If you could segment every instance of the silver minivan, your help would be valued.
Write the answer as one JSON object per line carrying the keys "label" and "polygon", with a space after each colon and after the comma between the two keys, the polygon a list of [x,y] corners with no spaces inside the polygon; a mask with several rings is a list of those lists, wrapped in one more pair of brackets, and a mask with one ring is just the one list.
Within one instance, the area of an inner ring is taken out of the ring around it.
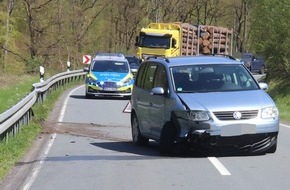
{"label": "silver minivan", "polygon": [[243,64],[229,56],[219,55],[203,55],[201,56],[192,56],[168,58],[150,58],[141,64],[136,77],[131,98],[131,125],[133,142],[138,145],[146,145],[150,139],[159,142],[159,150],[162,155],[167,155],[172,153],[177,144],[181,144],[187,147],[199,147],[209,149],[219,148],[219,150],[235,150],[247,153],[275,153],[277,146],[277,140],[279,128],[279,115],[278,110],[273,100],[265,91],[268,87],[266,83],[258,83],[249,71]]}

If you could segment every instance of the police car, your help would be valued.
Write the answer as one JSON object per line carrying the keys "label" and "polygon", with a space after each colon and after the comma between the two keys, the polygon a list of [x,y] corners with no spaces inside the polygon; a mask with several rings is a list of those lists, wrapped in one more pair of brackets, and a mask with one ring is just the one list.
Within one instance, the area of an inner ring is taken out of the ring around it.
{"label": "police car", "polygon": [[83,69],[88,73],[86,77],[85,83],[86,89],[86,98],[92,98],[98,96],[125,97],[130,98],[131,96],[134,81],[132,72],[131,74],[129,63],[123,54],[113,53],[98,53],[94,58],[91,63],[89,68]]}

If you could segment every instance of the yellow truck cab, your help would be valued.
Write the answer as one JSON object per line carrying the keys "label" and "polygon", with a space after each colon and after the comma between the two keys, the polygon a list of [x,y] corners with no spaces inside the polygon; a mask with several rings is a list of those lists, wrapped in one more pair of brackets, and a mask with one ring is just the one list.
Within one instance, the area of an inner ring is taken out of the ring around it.
{"label": "yellow truck cab", "polygon": [[151,23],[148,27],[144,28],[141,29],[139,37],[137,39],[137,54],[139,58],[143,60],[150,56],[161,56],[170,57],[179,56],[180,54],[180,47],[179,47],[181,36],[180,27],[181,26],[175,23]]}

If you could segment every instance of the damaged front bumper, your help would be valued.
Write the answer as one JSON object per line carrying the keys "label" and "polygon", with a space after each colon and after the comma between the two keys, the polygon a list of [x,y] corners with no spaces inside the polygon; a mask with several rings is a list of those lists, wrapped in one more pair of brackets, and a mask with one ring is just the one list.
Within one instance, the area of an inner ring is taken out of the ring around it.
{"label": "damaged front bumper", "polygon": [[248,134],[237,136],[228,136],[226,137],[218,135],[212,136],[204,130],[197,130],[189,132],[184,138],[179,138],[177,142],[183,142],[187,143],[190,147],[195,148],[203,148],[209,150],[217,150],[225,153],[230,152],[253,153],[261,153],[272,152],[273,147],[276,147],[277,144],[278,132],[267,133],[255,134]]}

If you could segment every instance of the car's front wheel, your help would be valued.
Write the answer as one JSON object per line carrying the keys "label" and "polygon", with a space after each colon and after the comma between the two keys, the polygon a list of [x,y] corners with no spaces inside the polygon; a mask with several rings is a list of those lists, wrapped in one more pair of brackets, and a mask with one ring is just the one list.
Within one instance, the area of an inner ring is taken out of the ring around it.
{"label": "car's front wheel", "polygon": [[137,114],[132,114],[131,122],[131,126],[132,134],[133,143],[137,145],[141,145],[143,146],[148,144],[149,140],[148,138],[143,137],[140,131],[138,119],[136,115]]}
{"label": "car's front wheel", "polygon": [[159,146],[159,150],[161,155],[164,156],[170,156],[172,154],[174,147],[174,141],[176,133],[176,131],[174,127],[171,122],[166,122],[162,129],[160,137]]}
{"label": "car's front wheel", "polygon": [[85,99],[92,99],[93,97],[93,95],[86,93],[85,97],[87,98]]}
{"label": "car's front wheel", "polygon": [[275,153],[277,148],[277,135],[276,138],[275,136],[271,146],[266,152],[267,153]]}

